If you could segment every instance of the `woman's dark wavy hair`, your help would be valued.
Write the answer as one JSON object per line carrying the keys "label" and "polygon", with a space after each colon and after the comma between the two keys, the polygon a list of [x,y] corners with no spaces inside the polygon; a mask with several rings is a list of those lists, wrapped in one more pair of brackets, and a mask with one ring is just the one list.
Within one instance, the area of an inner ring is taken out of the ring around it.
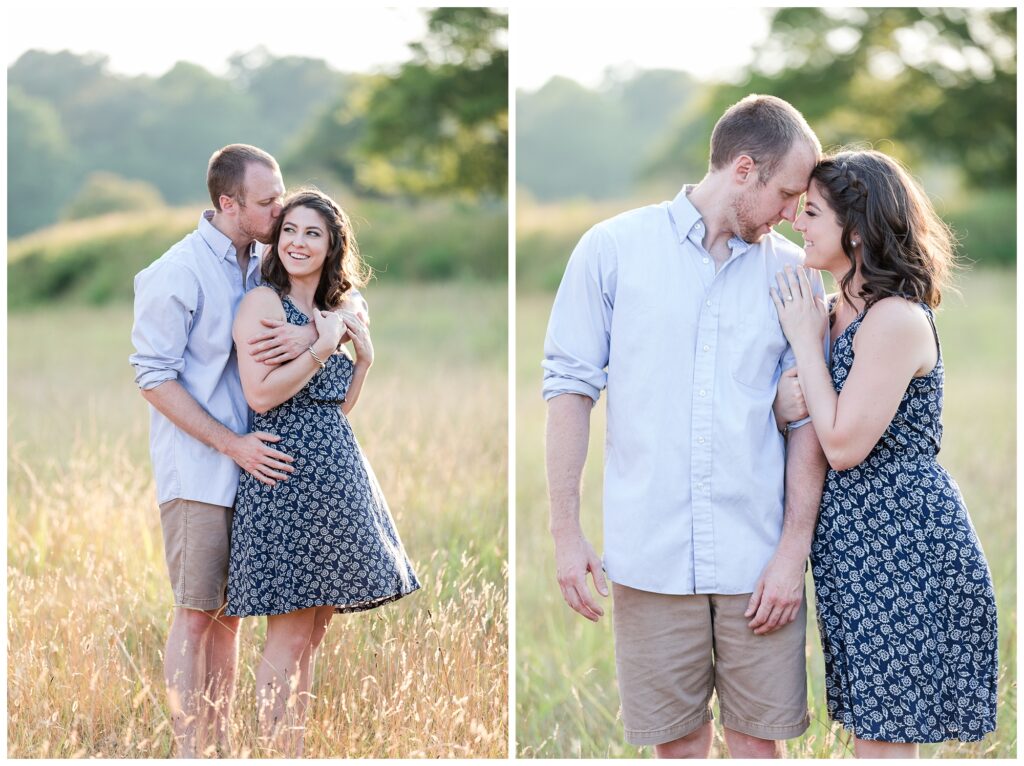
{"label": "woman's dark wavy hair", "polygon": [[285,199],[281,213],[277,219],[271,239],[271,244],[262,261],[262,278],[264,282],[275,287],[283,294],[290,292],[290,278],[278,254],[278,244],[287,213],[298,207],[306,207],[317,212],[325,222],[329,239],[328,250],[314,298],[315,306],[322,310],[334,309],[350,289],[365,286],[371,275],[371,269],[362,260],[349,217],[332,199],[315,188],[310,187],[295,191]]}
{"label": "woman's dark wavy hair", "polygon": [[[949,227],[939,218],[926,194],[903,166],[893,159],[875,150],[839,152],[822,160],[812,172],[811,181],[816,182],[842,229],[841,245],[852,267],[839,283],[845,301],[857,297],[864,299],[864,310],[883,298],[898,295],[936,307],[941,303],[941,291],[949,282],[956,265],[955,240]],[[858,268],[852,244],[855,232],[860,237],[863,286],[859,296],[852,296],[851,287]]]}

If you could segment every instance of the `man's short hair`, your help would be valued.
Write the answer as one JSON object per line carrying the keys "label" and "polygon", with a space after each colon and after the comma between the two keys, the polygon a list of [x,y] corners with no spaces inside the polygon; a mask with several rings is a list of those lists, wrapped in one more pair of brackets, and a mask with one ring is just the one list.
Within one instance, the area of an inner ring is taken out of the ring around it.
{"label": "man's short hair", "polygon": [[800,112],[788,102],[774,96],[751,94],[727,109],[715,125],[711,139],[710,171],[719,170],[726,167],[741,155],[750,156],[757,165],[760,185],[766,183],[777,170],[782,160],[797,140],[804,140],[815,152],[816,158],[821,156],[821,143]]}
{"label": "man's short hair", "polygon": [[221,210],[219,199],[222,194],[236,198],[244,205],[244,184],[246,169],[250,163],[260,163],[275,171],[279,170],[277,161],[268,153],[254,146],[243,144],[232,144],[215,151],[209,162],[207,176],[207,185],[214,207],[217,211]]}

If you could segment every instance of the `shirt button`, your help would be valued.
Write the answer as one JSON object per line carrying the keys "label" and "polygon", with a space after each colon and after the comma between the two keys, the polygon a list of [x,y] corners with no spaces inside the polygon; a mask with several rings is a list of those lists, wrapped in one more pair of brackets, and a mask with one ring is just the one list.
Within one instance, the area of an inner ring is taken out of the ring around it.
{"label": "shirt button", "polygon": [[704,487],[703,483],[698,483],[697,485],[697,489],[703,491]]}
{"label": "shirt button", "polygon": [[704,391],[706,390],[702,389],[699,392],[699,396],[702,397],[704,397],[706,392]]}
{"label": "shirt button", "polygon": [[709,263],[709,259],[705,257],[705,258],[702,259],[702,262],[705,264]]}
{"label": "shirt button", "polygon": [[707,300],[706,302],[706,306],[709,307],[711,307],[712,303],[710,300]]}
{"label": "shirt button", "polygon": [[695,224],[694,228],[698,231],[702,231],[703,228],[701,222],[700,224],[699,222]]}
{"label": "shirt button", "polygon": [[707,353],[710,349],[709,345],[704,345],[703,347],[703,351]]}
{"label": "shirt button", "polygon": [[705,442],[705,438],[703,436],[699,436],[701,437],[698,437],[698,441],[701,445],[702,444]]}

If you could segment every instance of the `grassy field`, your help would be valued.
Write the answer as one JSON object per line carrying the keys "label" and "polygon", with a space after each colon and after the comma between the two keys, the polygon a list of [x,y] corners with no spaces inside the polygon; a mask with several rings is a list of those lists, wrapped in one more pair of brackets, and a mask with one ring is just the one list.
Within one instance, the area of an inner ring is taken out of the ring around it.
{"label": "grassy field", "polygon": [[[606,603],[606,617],[595,626],[564,606],[555,579],[552,543],[548,534],[543,442],[545,409],[540,394],[542,340],[553,295],[547,292],[520,292],[517,302],[517,474],[516,489],[517,625],[517,751],[521,757],[650,757],[653,751],[624,745],[615,677],[611,622]],[[938,316],[946,367],[944,447],[939,459],[960,483],[989,561],[997,593],[1000,627],[1000,699],[997,731],[979,744],[948,743],[922,747],[922,756],[1015,758],[1017,746],[1016,711],[1016,609],[1015,272],[998,270],[970,273],[961,280],[962,297],[950,294]],[[853,757],[849,735],[828,720],[824,709],[823,660],[813,617],[808,623],[808,654],[812,724],[804,736],[788,744],[791,757]],[[601,550],[601,468],[603,460],[604,399],[594,410],[588,463],[585,469],[582,520],[587,537]],[[724,754],[720,728],[716,736],[716,753]]]}
{"label": "grassy field", "polygon": [[[309,757],[503,757],[507,751],[507,318],[505,285],[372,286],[368,290],[377,360],[351,422],[387,496],[406,547],[425,588],[395,604],[363,614],[338,616],[333,622],[318,659],[306,742]],[[131,306],[119,305],[98,309],[51,307],[9,316],[8,739],[9,757],[167,757],[171,751],[161,667],[171,602],[149,461],[147,408],[134,386],[128,358]],[[252,678],[266,622],[246,619],[242,629],[239,683],[233,720],[236,756],[254,755],[255,704]]]}

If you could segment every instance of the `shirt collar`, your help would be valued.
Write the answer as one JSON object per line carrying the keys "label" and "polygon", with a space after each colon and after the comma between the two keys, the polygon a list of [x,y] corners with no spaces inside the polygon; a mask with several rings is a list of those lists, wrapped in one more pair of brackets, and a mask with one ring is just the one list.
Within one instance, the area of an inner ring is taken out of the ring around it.
{"label": "shirt collar", "polygon": [[236,254],[235,248],[230,238],[211,223],[214,215],[214,210],[205,210],[200,218],[198,226],[199,233],[215,255],[220,259],[233,259]]}
{"label": "shirt collar", "polygon": [[696,233],[698,242],[703,238],[704,226],[701,215],[688,199],[688,193],[693,189],[695,185],[685,185],[670,204],[669,210],[676,227],[676,233],[680,243],[688,239],[691,233]]}
{"label": "shirt collar", "polygon": [[[696,244],[702,243],[705,232],[702,216],[689,200],[688,195],[695,187],[692,183],[683,186],[669,206],[670,213],[675,224],[678,240],[681,244],[691,237]],[[754,245],[733,234],[728,243],[734,256],[744,253]]]}

